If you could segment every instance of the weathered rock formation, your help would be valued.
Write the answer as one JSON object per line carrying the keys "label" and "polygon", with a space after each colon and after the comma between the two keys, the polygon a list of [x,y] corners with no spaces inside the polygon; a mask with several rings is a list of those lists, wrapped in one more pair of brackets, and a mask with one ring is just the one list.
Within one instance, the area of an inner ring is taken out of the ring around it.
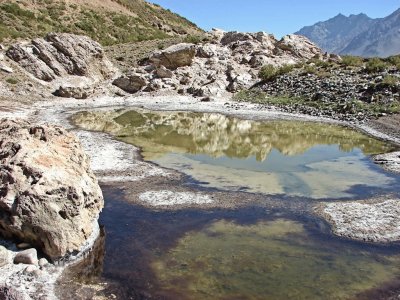
{"label": "weathered rock formation", "polygon": [[[181,93],[188,93],[198,96],[221,96],[230,92],[235,92],[241,89],[248,88],[255,84],[258,80],[258,73],[261,67],[266,64],[272,64],[277,66],[287,64],[292,64],[315,57],[323,57],[322,51],[307,39],[301,36],[289,35],[278,41],[271,35],[263,32],[256,33],[224,32],[214,29],[210,34],[211,42],[197,45],[182,43],[154,53],[147,59],[142,61],[142,65],[131,72],[140,77],[141,84],[128,89],[132,93],[139,91],[175,90]],[[123,83],[117,85],[127,91],[125,87],[129,82],[125,75],[119,80]]]}
{"label": "weathered rock formation", "polygon": [[95,177],[89,167],[89,159],[83,151],[77,137],[60,127],[47,125],[41,126],[35,126],[26,121],[18,120],[14,121],[3,119],[0,124],[0,234],[7,238],[17,238],[28,243],[40,249],[52,259],[56,259],[81,250],[86,241],[97,228],[97,219],[103,206],[103,199],[101,190]]}
{"label": "weathered rock formation", "polygon": [[102,47],[96,42],[85,36],[63,33],[50,33],[44,39],[38,38],[31,41],[31,43],[19,43],[12,46],[7,50],[6,55],[17,63],[27,71],[39,79],[46,81],[51,81],[59,77],[70,75],[93,77],[108,78],[112,72],[112,68],[111,64],[104,55]]}

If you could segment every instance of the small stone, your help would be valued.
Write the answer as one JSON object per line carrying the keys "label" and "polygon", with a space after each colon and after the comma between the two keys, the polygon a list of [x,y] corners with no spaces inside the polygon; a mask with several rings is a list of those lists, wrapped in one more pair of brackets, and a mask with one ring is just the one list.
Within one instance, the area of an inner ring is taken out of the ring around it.
{"label": "small stone", "polygon": [[211,98],[209,97],[204,97],[199,101],[204,102],[210,102],[211,100]]}
{"label": "small stone", "polygon": [[4,247],[2,246],[0,246],[0,267],[2,267],[6,265],[10,262],[11,258],[10,252]]}
{"label": "small stone", "polygon": [[17,248],[20,249],[24,249],[22,250],[28,249],[33,247],[28,243],[19,243],[18,245],[17,243]]}
{"label": "small stone", "polygon": [[39,266],[43,268],[44,267],[48,265],[49,264],[47,259],[45,258],[41,258],[39,261]]}
{"label": "small stone", "polygon": [[33,276],[37,278],[41,276],[43,273],[44,272],[39,269],[35,269],[32,273]]}
{"label": "small stone", "polygon": [[7,73],[13,73],[13,69],[7,66],[3,65],[0,64],[0,70]]}
{"label": "small stone", "polygon": [[14,260],[14,264],[20,264],[18,263],[26,264],[37,265],[38,263],[37,253],[36,249],[32,248],[20,252],[15,256]]}
{"label": "small stone", "polygon": [[37,270],[36,266],[32,265],[27,266],[24,270],[24,274],[31,274],[35,271]]}

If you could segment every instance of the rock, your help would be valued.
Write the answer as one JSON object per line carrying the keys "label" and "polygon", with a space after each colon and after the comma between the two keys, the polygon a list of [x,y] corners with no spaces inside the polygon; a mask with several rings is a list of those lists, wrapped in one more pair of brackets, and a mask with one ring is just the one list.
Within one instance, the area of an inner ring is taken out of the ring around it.
{"label": "rock", "polygon": [[105,58],[103,49],[98,43],[85,36],[63,33],[50,33],[43,39],[39,38],[31,41],[31,43],[19,43],[12,46],[7,50],[6,55],[16,62],[23,68],[37,78],[46,81],[51,81],[57,77],[62,77],[68,75],[108,78],[113,74],[113,69],[111,63]]}
{"label": "rock", "polygon": [[393,172],[400,173],[400,151],[396,151],[398,152],[394,152],[377,155],[373,157],[374,162],[377,164],[381,164],[386,169]]}
{"label": "rock", "polygon": [[183,43],[175,45],[169,47],[164,50],[153,53],[149,58],[150,63],[157,67],[159,66],[163,66],[171,70],[174,70],[180,67],[189,66],[191,65],[196,52],[195,45],[186,43]]}
{"label": "rock", "polygon": [[10,263],[11,259],[11,255],[10,251],[5,248],[6,247],[0,246],[0,268]]}
{"label": "rock", "polygon": [[135,93],[139,91],[145,86],[147,85],[147,82],[145,78],[144,79],[142,75],[130,74],[132,75],[124,75],[118,78],[113,81],[113,85],[114,85],[129,93]]}
{"label": "rock", "polygon": [[31,249],[24,250],[16,254],[16,255],[14,258],[14,264],[23,264],[38,265],[38,263],[37,252],[35,248],[29,248]]}
{"label": "rock", "polygon": [[278,42],[276,46],[284,51],[288,51],[297,57],[305,59],[310,59],[318,55],[322,55],[323,53],[321,49],[319,48],[307,38],[303,36],[291,34],[285,36]]}
{"label": "rock", "polygon": [[173,72],[165,67],[166,66],[161,66],[156,69],[156,75],[160,78],[172,78],[173,76]]}
{"label": "rock", "polygon": [[25,249],[32,248],[32,246],[28,243],[19,243],[18,245],[17,243],[17,248],[20,249]]}
{"label": "rock", "polygon": [[13,69],[10,67],[0,64],[0,70],[7,73],[13,73]]}
{"label": "rock", "polygon": [[88,87],[72,86],[61,86],[52,94],[59,97],[68,98],[82,99],[86,99],[93,94],[94,94],[94,88],[89,86]]}
{"label": "rock", "polygon": [[335,202],[322,205],[322,210],[317,209],[320,213],[332,226],[335,234],[352,239],[361,241],[382,243],[383,242],[394,242],[400,240],[400,199],[389,199],[374,203],[368,203],[364,201],[342,202]]}
{"label": "rock", "polygon": [[28,274],[27,275],[31,274],[38,269],[37,268],[37,267],[33,265],[30,265],[26,267],[24,271],[24,274]]}
{"label": "rock", "polygon": [[0,234],[7,238],[15,238],[28,243],[40,249],[52,259],[57,259],[71,253],[80,251],[94,230],[98,230],[97,220],[103,205],[103,197],[96,178],[90,168],[89,159],[84,152],[78,139],[71,133],[60,127],[47,125],[36,126],[26,121],[1,119],[0,124]]}
{"label": "rock", "polygon": [[5,48],[1,43],[0,46],[0,50],[5,50]]}
{"label": "rock", "polygon": [[12,287],[4,286],[0,286],[0,299],[3,300],[24,300],[24,296],[19,292],[13,288]]}
{"label": "rock", "polygon": [[40,258],[38,263],[41,268],[42,268],[48,265],[49,264],[46,258]]}
{"label": "rock", "polygon": [[241,41],[245,41],[250,40],[252,39],[251,35],[247,33],[238,32],[236,31],[231,31],[233,32],[228,32],[224,34],[220,42],[222,45],[226,45]]}

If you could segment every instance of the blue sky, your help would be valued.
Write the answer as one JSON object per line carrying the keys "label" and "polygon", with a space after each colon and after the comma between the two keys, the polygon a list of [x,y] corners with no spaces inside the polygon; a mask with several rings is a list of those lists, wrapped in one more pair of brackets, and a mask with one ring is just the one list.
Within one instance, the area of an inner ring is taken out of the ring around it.
{"label": "blue sky", "polygon": [[227,30],[250,31],[250,32],[263,31],[275,34],[277,37],[294,32],[306,25],[311,25],[317,22],[326,20],[340,13],[347,15],[352,14],[365,13],[371,17],[376,18],[386,16],[393,12],[400,7],[400,0],[279,0],[275,1],[269,0],[150,0],[151,2],[159,4],[174,11],[194,22],[202,28],[208,30],[215,27]]}

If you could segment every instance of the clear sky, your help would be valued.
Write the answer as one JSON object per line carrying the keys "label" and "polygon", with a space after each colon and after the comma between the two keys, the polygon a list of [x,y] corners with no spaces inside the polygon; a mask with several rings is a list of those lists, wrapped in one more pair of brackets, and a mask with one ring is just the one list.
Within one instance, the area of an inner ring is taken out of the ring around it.
{"label": "clear sky", "polygon": [[340,13],[345,15],[363,13],[374,18],[384,17],[390,14],[400,7],[400,0],[274,0],[164,0],[150,0],[150,2],[156,3],[181,15],[192,21],[205,30],[209,30],[214,27],[226,30],[249,31],[249,32],[264,31],[272,33],[278,37],[290,33],[292,33],[307,25],[311,25],[319,21],[324,21]]}

